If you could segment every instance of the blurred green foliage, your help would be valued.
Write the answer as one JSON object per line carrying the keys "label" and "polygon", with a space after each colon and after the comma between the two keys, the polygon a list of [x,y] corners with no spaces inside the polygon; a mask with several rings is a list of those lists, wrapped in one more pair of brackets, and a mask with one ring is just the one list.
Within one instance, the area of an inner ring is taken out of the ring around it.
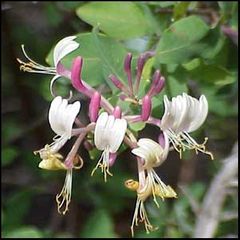
{"label": "blurred green foliage", "polygon": [[[140,88],[142,95],[150,84],[152,73],[158,68],[166,79],[166,86],[162,93],[153,99],[153,116],[161,117],[163,110],[162,100],[164,93],[171,97],[186,91],[195,96],[206,94],[209,104],[209,116],[201,130],[197,132],[197,138],[203,139],[203,134],[209,137],[209,148],[214,154],[216,159],[214,163],[202,155],[196,160],[192,154],[188,154],[187,160],[179,160],[177,155],[171,155],[169,163],[164,163],[165,168],[159,175],[174,184],[179,197],[175,200],[160,202],[159,210],[149,201],[146,205],[153,224],[159,227],[158,231],[147,235],[141,226],[136,230],[136,237],[167,237],[171,238],[192,237],[196,216],[190,203],[189,196],[201,203],[210,181],[214,177],[221,165],[219,160],[228,155],[237,137],[237,120],[238,112],[237,105],[238,87],[237,77],[238,71],[237,54],[238,2],[231,2],[111,2],[2,2],[3,21],[2,26],[3,41],[2,46],[2,101],[2,187],[2,237],[31,237],[35,238],[52,237],[129,237],[131,220],[134,209],[135,195],[124,188],[124,180],[136,177],[136,165],[128,151],[124,147],[112,171],[114,176],[105,184],[100,174],[96,173],[93,178],[89,176],[96,162],[99,151],[91,151],[89,156],[85,149],[81,147],[81,154],[87,163],[81,171],[73,174],[73,197],[68,216],[58,216],[54,200],[63,183],[64,173],[45,172],[37,167],[39,160],[32,152],[51,141],[53,134],[48,130],[47,119],[48,102],[52,99],[49,92],[50,77],[21,73],[15,59],[21,56],[20,45],[24,43],[29,55],[38,62],[52,64],[52,49],[58,40],[68,35],[76,35],[80,46],[76,51],[68,55],[63,62],[69,68],[73,57],[80,55],[84,58],[83,77],[93,87],[104,87],[105,96],[112,102],[120,104],[126,111],[131,105],[119,103],[118,97],[119,93],[108,79],[110,73],[117,75],[121,81],[127,83],[127,78],[123,71],[123,61],[127,52],[132,52],[135,66],[138,55],[145,51],[155,51],[155,55],[149,60],[144,69]],[[230,234],[237,235],[237,218],[219,224],[215,237],[226,236]],[[57,85],[57,92],[66,96],[71,88],[70,83],[63,78]],[[224,206],[224,210],[237,211],[236,198],[230,197]],[[144,128],[145,124],[133,124],[129,127],[135,132]],[[154,136],[154,130],[149,129],[140,134],[150,133]],[[203,169],[201,177],[197,176],[197,168]],[[182,174],[185,170],[190,174],[189,179]],[[229,30],[231,34],[224,33],[223,26]],[[86,110],[82,117],[87,122]],[[185,191],[181,191],[180,185],[184,185]],[[171,177],[172,171],[176,178]]]}

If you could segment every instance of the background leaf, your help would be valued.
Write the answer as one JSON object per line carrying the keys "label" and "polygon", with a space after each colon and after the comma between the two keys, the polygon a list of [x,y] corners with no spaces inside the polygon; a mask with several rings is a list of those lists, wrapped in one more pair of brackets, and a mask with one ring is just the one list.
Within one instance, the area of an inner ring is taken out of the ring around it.
{"label": "background leaf", "polygon": [[93,26],[98,26],[104,32],[110,36],[120,39],[127,39],[145,35],[152,31],[151,20],[146,13],[146,16],[142,10],[137,3],[131,2],[92,2],[86,4],[82,6],[77,9],[77,14],[80,18]]}

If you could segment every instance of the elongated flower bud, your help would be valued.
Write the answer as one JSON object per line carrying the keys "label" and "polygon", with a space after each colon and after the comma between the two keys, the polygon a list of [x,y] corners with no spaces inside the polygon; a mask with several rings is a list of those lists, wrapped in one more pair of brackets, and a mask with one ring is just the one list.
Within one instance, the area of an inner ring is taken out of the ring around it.
{"label": "elongated flower bud", "polygon": [[152,96],[154,95],[155,91],[155,89],[159,83],[161,76],[160,70],[156,70],[154,74],[152,83],[150,88],[147,94],[147,95]]}
{"label": "elongated flower bud", "polygon": [[96,90],[93,95],[90,102],[89,107],[89,117],[91,122],[96,122],[97,118],[98,118],[98,114],[100,106],[101,100],[101,96]]}
{"label": "elongated flower bud", "polygon": [[159,80],[154,91],[154,95],[158,94],[159,93],[160,93],[163,88],[165,84],[165,78],[162,76]]}
{"label": "elongated flower bud", "polygon": [[86,90],[86,89],[82,82],[81,77],[81,73],[82,69],[83,59],[79,56],[80,57],[76,57],[73,62],[71,72],[71,78],[72,84],[78,91],[82,91]]}
{"label": "elongated flower bud", "polygon": [[121,114],[122,112],[120,107],[118,106],[116,106],[113,111],[113,115],[117,120],[117,118],[121,118]]}
{"label": "elongated flower bud", "polygon": [[125,58],[124,65],[124,69],[127,74],[129,87],[130,87],[131,95],[133,95],[133,88],[132,79],[131,72],[131,68],[132,54],[130,53],[129,52]]}
{"label": "elongated flower bud", "polygon": [[142,109],[141,118],[143,121],[147,121],[151,113],[152,105],[151,101],[151,97],[150,97],[147,95],[146,94],[142,100]]}
{"label": "elongated flower bud", "polygon": [[143,69],[145,63],[145,59],[143,55],[140,55],[139,59],[138,57],[137,70],[136,80],[135,89],[135,93],[138,93],[140,82]]}
{"label": "elongated flower bud", "polygon": [[112,82],[118,89],[123,90],[124,86],[124,84],[115,76],[111,74],[110,76],[109,74],[109,78]]}

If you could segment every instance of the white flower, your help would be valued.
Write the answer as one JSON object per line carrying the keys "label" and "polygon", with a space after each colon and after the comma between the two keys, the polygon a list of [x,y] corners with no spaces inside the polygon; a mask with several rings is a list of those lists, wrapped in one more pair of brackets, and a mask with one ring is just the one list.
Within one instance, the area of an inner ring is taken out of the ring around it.
{"label": "white flower", "polygon": [[187,149],[193,149],[197,152],[200,151],[210,155],[212,159],[213,158],[212,154],[205,150],[205,144],[207,141],[207,137],[203,144],[198,144],[188,133],[194,131],[200,127],[206,119],[208,112],[208,103],[206,98],[203,94],[198,100],[190,96],[185,93],[172,98],[172,102],[168,100],[167,96],[164,96],[164,101],[165,111],[160,126],[162,130],[166,134],[176,150],[180,153],[180,158],[183,150]]}
{"label": "white flower", "polygon": [[52,95],[54,96],[53,89],[53,84],[57,78],[58,79],[62,75],[66,74],[66,70],[64,69],[63,65],[60,64],[61,60],[70,53],[77,49],[79,47],[79,43],[73,40],[76,39],[76,36],[68,36],[70,37],[66,37],[58,42],[54,48],[53,53],[53,57],[54,67],[46,67],[40,64],[39,64],[30,58],[27,54],[24,48],[24,45],[21,46],[24,55],[29,62],[25,63],[19,59],[17,59],[20,64],[21,64],[20,69],[24,71],[35,73],[39,73],[46,74],[55,75],[52,79],[50,83],[50,90]]}
{"label": "white flower", "polygon": [[176,197],[176,193],[171,187],[164,184],[156,173],[153,168],[158,166],[162,164],[167,157],[169,150],[169,144],[168,139],[164,133],[165,142],[163,147],[154,141],[150,139],[145,138],[138,140],[138,147],[132,150],[132,153],[141,158],[143,164],[139,164],[139,184],[137,181],[129,180],[125,182],[125,186],[130,189],[137,191],[137,199],[134,213],[131,227],[132,235],[134,234],[134,225],[138,225],[139,217],[141,222],[144,222],[146,231],[148,232],[156,229],[151,224],[148,218],[147,213],[144,206],[144,203],[148,197],[152,195],[155,203],[159,208],[159,205],[156,199],[156,195],[160,197],[164,200],[164,198],[171,198]]}
{"label": "white flower", "polygon": [[49,122],[52,129],[57,135],[53,138],[54,142],[49,145],[47,145],[41,150],[34,152],[39,153],[44,162],[39,163],[39,167],[49,169],[55,170],[53,166],[54,161],[57,165],[62,166],[59,162],[62,157],[57,153],[64,144],[71,138],[71,134],[74,121],[80,110],[80,102],[78,101],[72,104],[68,104],[68,102],[66,99],[62,99],[62,97],[58,96],[52,102],[50,106],[49,113]]}
{"label": "white flower", "polygon": [[112,153],[116,153],[120,146],[124,138],[127,126],[127,123],[125,119],[116,119],[114,116],[110,115],[110,116],[105,112],[103,112],[98,118],[96,123],[94,135],[94,141],[96,146],[99,150],[103,151],[101,157],[96,166],[93,170],[91,175],[94,175],[93,174],[98,167],[100,167],[104,173],[104,178],[106,182],[107,176],[107,172],[109,175],[113,175],[109,172],[109,154]]}
{"label": "white flower", "polygon": [[49,145],[47,145],[42,149],[33,153],[39,153],[42,160],[39,164],[39,167],[44,169],[51,170],[66,170],[66,176],[64,184],[62,190],[56,197],[58,208],[58,212],[64,214],[68,211],[68,206],[71,200],[72,180],[72,168],[81,168],[83,163],[82,159],[77,157],[78,161],[80,161],[80,166],[78,167],[75,166],[71,167],[66,166],[62,161],[63,157],[62,155],[58,153],[61,147],[71,138],[72,134],[72,130],[73,124],[80,110],[80,103],[81,102],[77,101],[72,104],[68,104],[68,101],[59,96],[54,98],[50,106],[49,113],[49,122],[52,130],[57,134],[54,138],[54,142]]}
{"label": "white flower", "polygon": [[167,138],[166,138],[164,150],[161,145],[150,139],[146,138],[143,138],[138,141],[138,148],[133,149],[132,152],[132,153],[141,158],[144,160],[144,165],[142,166],[146,169],[147,169],[159,166],[166,158],[168,154],[169,148],[169,143]]}

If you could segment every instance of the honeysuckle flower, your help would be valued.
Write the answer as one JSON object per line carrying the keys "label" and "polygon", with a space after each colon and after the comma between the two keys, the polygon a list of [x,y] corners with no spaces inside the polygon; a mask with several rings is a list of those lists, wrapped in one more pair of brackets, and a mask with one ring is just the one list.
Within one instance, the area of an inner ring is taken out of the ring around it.
{"label": "honeysuckle flower", "polygon": [[203,94],[198,100],[190,96],[185,93],[182,94],[172,98],[172,102],[170,102],[165,94],[164,98],[164,102],[165,110],[160,126],[162,130],[166,134],[176,150],[180,153],[180,158],[183,150],[184,151],[187,149],[194,149],[198,154],[198,150],[209,155],[213,160],[213,156],[211,152],[206,151],[205,146],[206,141],[207,143],[207,137],[202,144],[198,144],[188,133],[192,132],[199,128],[202,125],[206,118],[208,113],[208,103],[206,98]]}
{"label": "honeysuckle flower", "polygon": [[59,161],[62,157],[58,153],[61,147],[71,138],[71,134],[74,121],[76,117],[80,110],[80,102],[78,101],[72,104],[68,104],[68,101],[60,96],[54,98],[50,106],[49,113],[48,117],[51,128],[57,135],[53,139],[54,141],[49,145],[47,145],[42,149],[33,153],[39,153],[44,162],[39,164],[39,167],[44,168],[49,170],[51,169],[58,168],[65,169]]}
{"label": "honeysuckle flower", "polygon": [[169,198],[176,197],[176,193],[171,187],[164,184],[156,173],[153,168],[161,165],[167,157],[169,150],[169,143],[168,138],[165,136],[164,146],[162,146],[150,139],[143,138],[138,141],[138,147],[132,150],[132,153],[136,155],[140,159],[139,172],[139,183],[133,180],[129,180],[124,183],[126,187],[137,192],[137,199],[134,213],[131,227],[132,235],[134,234],[134,225],[138,225],[138,219],[140,216],[140,221],[144,222],[146,231],[148,232],[156,229],[151,224],[148,218],[147,213],[144,206],[144,203],[148,197],[152,195],[155,203],[159,208],[159,205],[156,199],[156,195],[160,197],[164,200],[164,198]]}
{"label": "honeysuckle flower", "polygon": [[[72,175],[72,168],[81,168],[83,162],[79,156],[75,162],[72,166],[68,166],[67,162],[62,162],[63,156],[60,154],[58,152],[63,145],[71,138],[72,134],[72,129],[74,121],[80,109],[80,102],[78,101],[72,104],[68,104],[68,101],[59,96],[54,98],[50,106],[49,113],[49,122],[52,130],[57,134],[54,138],[54,142],[49,145],[47,145],[42,149],[33,153],[35,154],[39,153],[42,160],[39,164],[39,167],[44,169],[51,170],[65,170],[67,171],[64,185],[61,193],[56,196],[56,200],[58,204],[58,210],[61,214],[61,208],[65,202],[65,208],[62,213],[65,214],[68,209],[71,197]],[[77,166],[79,161],[81,166]]]}
{"label": "honeysuckle flower", "polygon": [[106,183],[107,180],[107,174],[112,175],[109,170],[110,164],[109,160],[110,154],[111,153],[116,153],[120,146],[124,138],[127,126],[127,121],[124,119],[115,118],[113,115],[109,115],[105,112],[103,112],[98,118],[96,124],[94,134],[94,142],[96,147],[103,152],[96,166],[93,170],[91,175],[93,175],[95,171],[99,166],[104,174],[104,179]]}
{"label": "honeysuckle flower", "polygon": [[58,42],[54,48],[53,53],[53,57],[54,67],[47,67],[37,63],[28,56],[24,48],[24,45],[21,46],[24,55],[29,62],[24,62],[19,59],[17,59],[20,64],[21,64],[20,69],[24,71],[35,73],[39,73],[46,74],[55,75],[52,79],[50,85],[50,90],[53,96],[54,96],[53,89],[53,84],[55,80],[62,76],[68,76],[69,79],[70,77],[70,72],[66,70],[62,64],[61,65],[61,60],[67,55],[75,50],[79,47],[79,43],[73,40],[76,39],[76,36],[70,36],[64,38]]}

